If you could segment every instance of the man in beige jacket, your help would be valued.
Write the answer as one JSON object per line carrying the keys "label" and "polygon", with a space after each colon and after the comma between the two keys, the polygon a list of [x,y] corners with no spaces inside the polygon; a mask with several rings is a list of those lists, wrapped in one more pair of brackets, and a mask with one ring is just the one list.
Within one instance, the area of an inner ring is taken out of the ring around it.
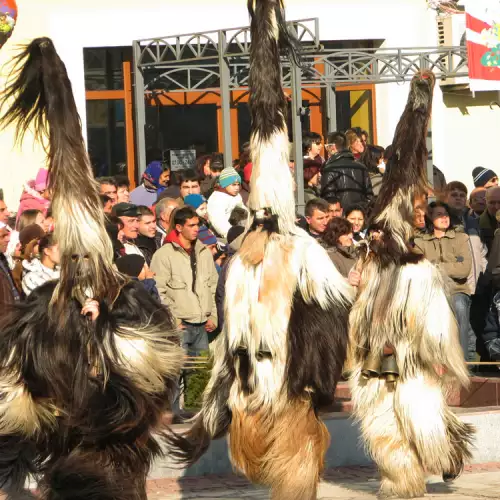
{"label": "man in beige jacket", "polygon": [[[173,216],[174,229],[168,234],[164,245],[154,253],[151,263],[151,270],[156,274],[155,278],[162,303],[168,306],[183,332],[182,337],[182,345],[189,356],[199,356],[202,351],[208,350],[208,337],[207,333],[215,330],[217,326],[217,311],[215,301],[215,294],[218,278],[211,251],[197,239],[199,228],[199,218],[195,211],[192,207],[186,206],[176,211]],[[184,381],[185,385],[189,384],[189,378],[185,372]]]}
{"label": "man in beige jacket", "polygon": [[194,209],[188,206],[178,210],[174,215],[174,228],[167,236],[164,246],[155,252],[151,264],[151,269],[155,274],[158,289],[162,302],[167,305],[180,326],[184,330],[183,343],[184,347],[191,355],[195,355],[201,351],[208,349],[207,333],[215,330],[217,323],[217,316],[215,302],[215,294],[218,276],[210,250],[197,239],[199,228],[199,218]]}

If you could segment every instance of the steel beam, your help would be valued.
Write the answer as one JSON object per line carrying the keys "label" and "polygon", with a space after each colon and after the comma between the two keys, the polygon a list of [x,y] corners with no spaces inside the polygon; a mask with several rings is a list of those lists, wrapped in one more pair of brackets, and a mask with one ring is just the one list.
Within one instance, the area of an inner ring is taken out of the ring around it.
{"label": "steel beam", "polygon": [[229,85],[230,79],[230,73],[228,61],[224,55],[226,50],[226,45],[227,41],[225,32],[221,30],[218,36],[219,69],[220,79],[220,90],[222,117],[223,144],[224,148],[224,164],[226,168],[232,166],[233,157],[232,156],[231,120],[231,115],[230,111],[231,107],[231,98]]}
{"label": "steel beam", "polygon": [[141,48],[138,42],[133,42],[134,74],[134,92],[135,106],[134,106],[136,142],[138,176],[140,180],[146,169],[146,152],[145,129],[145,119],[146,115],[144,77],[138,63],[141,56]]}
{"label": "steel beam", "polygon": [[293,146],[295,161],[296,200],[297,210],[300,215],[304,215],[305,200],[304,195],[303,155],[302,150],[302,134],[301,113],[302,103],[301,80],[301,69],[296,64],[292,62],[291,67],[292,97],[292,120]]}

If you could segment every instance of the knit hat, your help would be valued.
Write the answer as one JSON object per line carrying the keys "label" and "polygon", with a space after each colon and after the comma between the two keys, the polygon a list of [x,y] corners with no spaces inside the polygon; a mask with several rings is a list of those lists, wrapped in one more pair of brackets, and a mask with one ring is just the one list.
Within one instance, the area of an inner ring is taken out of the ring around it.
{"label": "knit hat", "polygon": [[164,187],[159,184],[159,180],[164,169],[162,163],[159,161],[154,161],[147,165],[146,169],[143,175],[143,179],[148,180],[152,185],[158,189]]}
{"label": "knit hat", "polygon": [[44,230],[37,224],[30,224],[21,231],[19,235],[19,240],[23,248],[32,241],[42,238],[45,234]]}
{"label": "knit hat", "polygon": [[241,183],[241,178],[237,171],[232,167],[226,167],[221,173],[218,179],[218,184],[223,188],[225,188],[236,182]]}
{"label": "knit hat", "polygon": [[188,194],[184,199],[184,204],[192,207],[196,210],[204,203],[207,201],[205,197],[199,194]]}
{"label": "knit hat", "polygon": [[127,275],[131,277],[138,277],[144,267],[145,261],[144,257],[136,254],[132,254],[119,257],[115,262],[117,267],[120,272]]}
{"label": "knit hat", "polygon": [[45,168],[40,168],[37,174],[34,187],[37,192],[42,192],[46,190],[48,185],[48,170]]}
{"label": "knit hat", "polygon": [[475,187],[484,187],[486,183],[498,175],[493,171],[489,169],[482,167],[475,167],[472,173],[473,180]]}
{"label": "knit hat", "polygon": [[209,245],[217,244],[217,240],[215,236],[209,228],[204,225],[200,227],[198,234],[198,238],[203,244],[208,246]]}

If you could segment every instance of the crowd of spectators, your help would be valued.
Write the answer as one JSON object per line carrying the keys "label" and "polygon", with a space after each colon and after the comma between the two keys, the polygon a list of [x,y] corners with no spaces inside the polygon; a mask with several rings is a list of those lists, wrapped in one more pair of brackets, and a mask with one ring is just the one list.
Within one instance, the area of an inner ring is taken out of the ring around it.
{"label": "crowd of spectators", "polygon": [[[228,263],[244,238],[252,166],[248,144],[245,144],[238,160],[226,169],[220,153],[199,157],[196,169],[171,172],[157,152],[148,164],[139,186],[131,189],[127,177],[105,177],[97,179],[108,233],[113,246],[116,267],[121,272],[142,283],[149,292],[170,308],[182,335],[183,346],[189,355],[198,357],[221,330],[223,323],[224,285]],[[438,266],[448,281],[453,304],[460,330],[460,340],[467,360],[500,360],[500,328],[497,309],[500,305],[500,235],[499,229],[500,191],[496,174],[487,168],[476,167],[472,174],[475,188],[469,195],[465,185],[456,181],[447,184],[442,173],[434,168],[434,190],[428,193],[435,201],[429,204],[421,200],[415,205],[415,229],[414,248]],[[297,224],[323,245],[341,274],[353,286],[359,286],[361,275],[356,267],[358,247],[365,240],[372,207],[378,194],[392,151],[369,143],[368,134],[359,128],[344,132],[332,132],[324,139],[317,133],[308,133],[303,136],[305,216],[297,215]],[[59,250],[52,236],[54,222],[50,210],[50,194],[47,171],[42,168],[35,179],[24,186],[19,211],[11,216],[4,202],[0,200],[0,302],[4,305],[22,300],[44,282],[58,278]],[[293,157],[289,167],[294,170]]]}

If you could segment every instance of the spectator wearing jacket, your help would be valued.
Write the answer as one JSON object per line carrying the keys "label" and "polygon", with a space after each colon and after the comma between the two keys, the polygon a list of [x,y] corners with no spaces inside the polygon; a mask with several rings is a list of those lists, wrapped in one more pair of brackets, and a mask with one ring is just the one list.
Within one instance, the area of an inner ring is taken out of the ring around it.
{"label": "spectator wearing jacket", "polygon": [[385,173],[384,148],[380,146],[372,145],[367,145],[359,161],[364,164],[368,171],[372,185],[373,190],[375,197],[379,195],[383,179],[383,174]]}
{"label": "spectator wearing jacket", "polygon": [[469,214],[473,219],[479,219],[484,212],[486,208],[486,188],[482,187],[477,187],[471,191],[469,202],[470,209]]}
{"label": "spectator wearing jacket", "polygon": [[217,190],[213,192],[208,201],[208,218],[217,235],[223,238],[227,238],[227,233],[231,227],[229,219],[233,209],[238,206],[245,208],[243,201],[240,194],[241,184],[241,178],[237,171],[232,166],[224,169],[219,177]]}
{"label": "spectator wearing jacket", "polygon": [[139,281],[150,294],[152,296],[160,302],[160,299],[153,273],[150,269],[144,258],[138,255],[125,255],[118,258],[115,263],[118,270],[122,273],[130,277],[135,281]]}
{"label": "spectator wearing jacket", "polygon": [[333,155],[328,161],[323,169],[321,181],[321,197],[327,201],[334,197],[340,199],[342,206],[347,207],[356,204],[360,204],[366,207],[372,200],[374,196],[370,177],[367,169],[363,164],[355,161],[353,154],[347,147],[347,138],[342,134],[334,133],[328,135],[328,143],[335,141],[336,148],[339,152]]}
{"label": "spectator wearing jacket", "polygon": [[356,271],[355,266],[357,259],[356,249],[353,243],[353,229],[352,225],[348,220],[341,217],[336,217],[330,221],[326,230],[323,236],[322,241],[327,250],[329,256],[339,272],[345,277],[352,286],[359,286],[361,276],[359,271]]}
{"label": "spectator wearing jacket", "polygon": [[168,184],[170,177],[170,169],[164,169],[161,161],[154,161],[147,165],[146,169],[142,177],[142,184],[133,190],[130,194],[130,202],[136,205],[151,207],[155,204],[159,195],[164,191]]}
{"label": "spectator wearing jacket", "polygon": [[139,234],[135,241],[135,245],[139,248],[148,266],[150,265],[152,257],[159,247],[158,242],[156,224],[156,218],[153,211],[146,206],[138,206],[137,209],[139,213]]}
{"label": "spectator wearing jacket", "polygon": [[430,233],[415,237],[415,248],[423,253],[426,258],[436,265],[448,282],[460,331],[460,341],[466,360],[474,360],[476,353],[476,339],[470,325],[470,317],[471,291],[468,279],[472,265],[472,258],[468,235],[462,232],[455,232],[450,224],[450,212],[448,206],[442,202],[434,202],[429,205],[429,214],[434,230]]}
{"label": "spectator wearing jacket", "polygon": [[469,242],[472,258],[472,265],[471,272],[468,278],[468,284],[473,295],[476,291],[476,287],[481,276],[485,273],[487,265],[487,247],[481,240],[478,220],[470,216],[468,208],[466,207],[467,193],[467,189],[465,185],[458,181],[453,181],[446,185],[444,190],[445,198],[450,211],[450,224],[457,230],[462,229],[469,237]]}
{"label": "spectator wearing jacket", "polygon": [[144,256],[143,254],[137,245],[137,239],[139,235],[139,218],[141,214],[137,206],[129,203],[117,203],[113,208],[112,215],[119,217],[123,224],[123,228],[121,232],[123,244],[127,255],[134,254]]}
{"label": "spectator wearing jacket", "polygon": [[20,300],[20,295],[14,281],[6,258],[4,253],[7,249],[8,244],[10,240],[10,228],[4,223],[0,221],[0,318],[6,314],[8,310],[8,306],[12,305]]}
{"label": "spectator wearing jacket", "polygon": [[500,187],[492,187],[486,190],[486,209],[480,217],[479,219],[479,223],[481,238],[486,245],[489,252],[493,241],[495,231],[500,227],[496,217],[497,213],[500,209]]}
{"label": "spectator wearing jacket", "polygon": [[199,218],[192,207],[184,207],[174,212],[174,228],[167,237],[166,243],[154,254],[151,265],[151,270],[155,273],[158,290],[163,303],[169,307],[171,312],[183,329],[183,345],[190,355],[196,356],[202,351],[208,348],[207,332],[212,332],[217,327],[217,314],[215,302],[215,293],[218,277],[212,254],[208,248],[198,240],[199,226]]}
{"label": "spectator wearing jacket", "polygon": [[167,235],[170,231],[170,227],[171,217],[174,211],[179,208],[179,204],[177,200],[173,198],[165,197],[158,202],[155,207],[156,217],[156,232],[157,244],[158,248],[163,245],[165,239]]}
{"label": "spectator wearing jacket", "polygon": [[305,208],[305,217],[307,224],[307,232],[315,239],[320,239],[324,233],[330,220],[328,203],[324,200],[319,198],[315,198],[307,202]]}
{"label": "spectator wearing jacket", "polygon": [[304,158],[304,165],[309,164],[319,164],[321,168],[325,161],[321,155],[322,149],[322,137],[318,133],[312,132],[308,132],[303,135],[302,140],[302,146]]}
{"label": "spectator wearing jacket", "polygon": [[[352,153],[356,161],[360,161],[361,157],[364,152],[366,148],[366,140],[363,140],[363,131],[357,127],[356,128],[360,130],[349,129],[346,133],[347,147]],[[367,135],[364,136],[367,138]]]}
{"label": "spectator wearing jacket", "polygon": [[38,287],[49,281],[59,279],[59,271],[58,266],[60,262],[59,248],[57,243],[54,240],[53,234],[49,234],[41,238],[38,244],[38,255],[32,259],[25,259],[22,264],[23,268],[22,289],[27,297]]}

